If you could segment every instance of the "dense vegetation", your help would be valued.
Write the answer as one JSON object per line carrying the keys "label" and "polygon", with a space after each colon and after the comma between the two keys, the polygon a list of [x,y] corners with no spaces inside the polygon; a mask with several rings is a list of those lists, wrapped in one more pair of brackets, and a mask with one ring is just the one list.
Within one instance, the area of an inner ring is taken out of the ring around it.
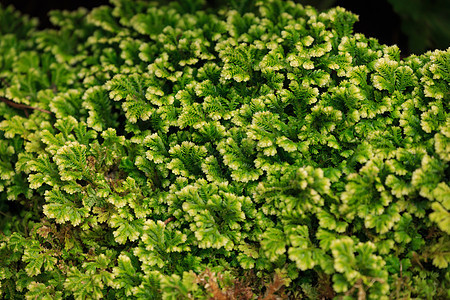
{"label": "dense vegetation", "polygon": [[320,13],[311,7],[280,0],[260,1],[246,14],[227,9],[203,10],[202,0],[181,1],[162,6],[143,1],[111,0],[113,5],[72,12],[52,11],[51,20],[57,29],[36,30],[36,22],[18,14],[12,7],[0,7],[0,207],[0,296],[6,299],[273,299],[318,299],[338,297],[365,299],[444,299],[450,296],[450,189],[448,185],[450,153],[450,49],[401,59],[398,47],[381,45],[375,39],[352,33],[357,17],[339,7]]}

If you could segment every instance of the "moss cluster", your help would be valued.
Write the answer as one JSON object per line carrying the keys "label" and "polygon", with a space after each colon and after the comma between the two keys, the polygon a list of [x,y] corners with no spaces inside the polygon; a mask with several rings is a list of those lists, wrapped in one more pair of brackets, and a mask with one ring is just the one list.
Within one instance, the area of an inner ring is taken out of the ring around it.
{"label": "moss cluster", "polygon": [[339,7],[320,13],[311,7],[280,0],[254,2],[246,13],[230,9],[206,9],[204,0],[176,1],[164,6],[144,1],[111,0],[112,5],[72,12],[51,12],[51,20],[57,29],[36,30],[36,22],[0,5],[0,206],[2,213],[0,240],[0,295],[6,299],[250,299],[357,298],[362,299],[445,298],[450,296],[450,189],[448,185],[450,153],[450,49],[401,59],[397,46],[385,46],[352,30],[357,17]]}

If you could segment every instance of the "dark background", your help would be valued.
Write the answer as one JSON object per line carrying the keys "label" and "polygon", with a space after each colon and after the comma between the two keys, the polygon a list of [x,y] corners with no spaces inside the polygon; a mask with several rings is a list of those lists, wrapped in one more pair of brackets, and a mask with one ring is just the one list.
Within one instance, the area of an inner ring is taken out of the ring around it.
{"label": "dark background", "polygon": [[[322,10],[335,6],[343,7],[359,16],[359,21],[355,25],[355,32],[359,32],[371,37],[377,38],[381,43],[390,45],[397,44],[402,51],[402,57],[411,54],[420,54],[428,50],[445,49],[450,46],[450,0],[375,0],[369,1],[359,0],[295,0],[295,2],[311,5]],[[19,11],[39,19],[40,28],[51,27],[47,15],[50,10],[57,9],[73,10],[80,6],[91,8],[101,5],[108,4],[108,0],[79,0],[75,1],[65,0],[0,0],[1,4],[6,5],[13,4]],[[215,6],[231,2],[227,0],[207,0],[208,4]],[[168,2],[162,0],[158,2]]]}

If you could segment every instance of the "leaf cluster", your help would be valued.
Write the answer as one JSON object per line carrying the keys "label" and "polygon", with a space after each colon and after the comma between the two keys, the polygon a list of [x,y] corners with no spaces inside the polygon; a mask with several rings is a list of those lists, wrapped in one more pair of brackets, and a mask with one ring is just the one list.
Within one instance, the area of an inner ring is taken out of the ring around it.
{"label": "leaf cluster", "polygon": [[[448,297],[450,282],[450,189],[448,184],[450,153],[450,50],[435,51],[402,59],[397,46],[387,46],[352,30],[357,17],[339,7],[320,13],[312,7],[282,0],[256,1],[248,13],[233,10],[197,10],[203,1],[183,1],[157,5],[146,1],[111,0],[111,6],[72,12],[52,12],[51,19],[57,29],[36,30],[36,22],[0,6],[0,88],[0,206],[8,220],[0,223],[0,294],[2,298],[51,299],[234,299],[275,299],[279,297],[369,299]],[[245,283],[250,271],[255,275]]]}

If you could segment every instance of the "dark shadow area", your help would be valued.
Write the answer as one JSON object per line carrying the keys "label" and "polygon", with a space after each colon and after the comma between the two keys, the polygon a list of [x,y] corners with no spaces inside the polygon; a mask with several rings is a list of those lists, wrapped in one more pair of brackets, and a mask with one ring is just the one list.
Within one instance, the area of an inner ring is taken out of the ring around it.
{"label": "dark shadow area", "polygon": [[397,45],[402,51],[402,56],[407,56],[411,53],[408,48],[408,37],[401,31],[401,18],[393,10],[391,5],[386,1],[366,1],[344,0],[337,0],[335,5],[343,7],[359,16],[359,21],[355,23],[354,32],[357,33],[362,33],[368,37],[377,38],[380,43],[388,45]]}
{"label": "dark shadow area", "polygon": [[0,3],[5,6],[9,5],[13,5],[19,11],[32,17],[37,17],[39,20],[39,28],[48,28],[52,26],[49,20],[48,16],[48,12],[52,10],[75,10],[80,7],[84,7],[90,9],[102,5],[109,4],[109,0],[79,0],[75,1],[39,0],[0,0]]}

